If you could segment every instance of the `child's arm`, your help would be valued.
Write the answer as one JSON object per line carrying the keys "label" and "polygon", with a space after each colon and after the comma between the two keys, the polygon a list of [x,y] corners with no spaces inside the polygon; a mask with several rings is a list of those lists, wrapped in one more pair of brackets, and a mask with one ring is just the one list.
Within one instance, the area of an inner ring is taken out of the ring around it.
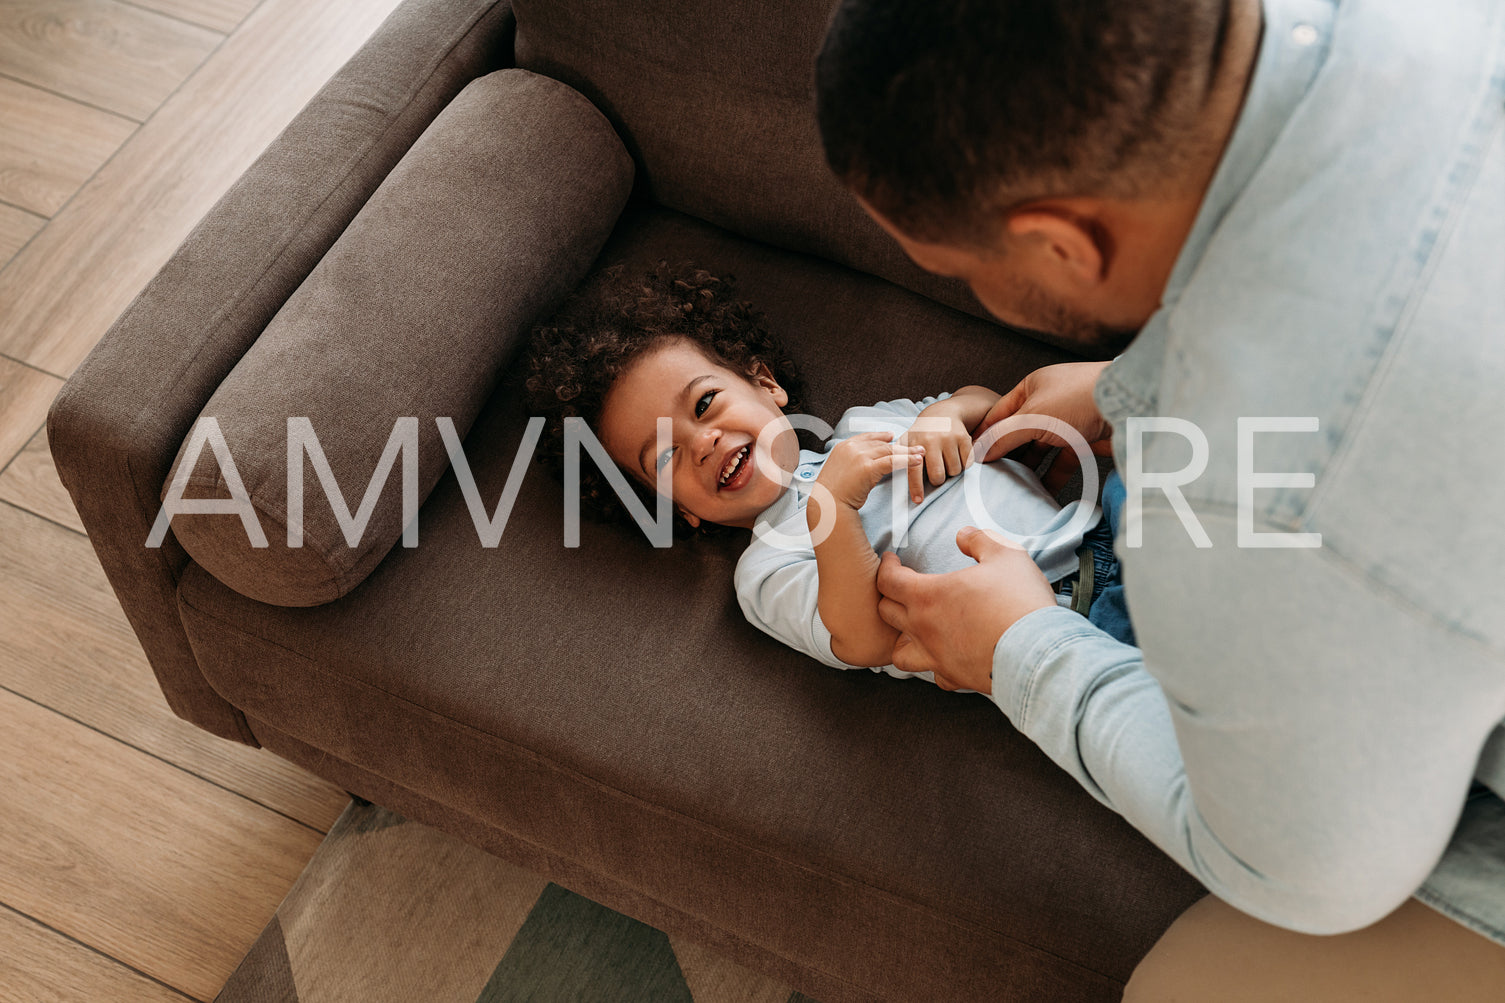
{"label": "child's arm", "polygon": [[959,389],[946,398],[930,405],[920,412],[919,418],[942,416],[959,419],[969,435],[975,432],[977,427],[1001,398],[1000,394],[982,386],[970,385]]}
{"label": "child's arm", "polygon": [[879,594],[875,582],[880,561],[864,531],[858,511],[875,485],[885,477],[906,467],[917,468],[925,456],[921,446],[894,442],[892,433],[872,432],[853,436],[836,445],[815,483],[806,512],[817,564],[819,616],[832,637],[832,653],[841,661],[854,666],[876,667],[889,664],[898,633],[878,616]]}
{"label": "child's arm", "polygon": [[949,476],[958,475],[972,460],[972,436],[1002,395],[983,387],[974,385],[961,388],[945,399],[932,404],[921,411],[914,424],[900,441],[925,448],[924,464],[909,469],[909,490],[912,501],[917,504],[923,500],[924,484],[927,473],[931,483],[938,486]]}

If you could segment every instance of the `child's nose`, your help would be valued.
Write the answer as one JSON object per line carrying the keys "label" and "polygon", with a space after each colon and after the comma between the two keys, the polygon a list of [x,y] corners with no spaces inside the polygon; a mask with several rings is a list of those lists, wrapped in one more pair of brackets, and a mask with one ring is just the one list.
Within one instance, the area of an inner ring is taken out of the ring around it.
{"label": "child's nose", "polygon": [[719,429],[708,427],[699,432],[696,439],[694,454],[697,463],[703,463],[714,456],[716,446],[721,434]]}

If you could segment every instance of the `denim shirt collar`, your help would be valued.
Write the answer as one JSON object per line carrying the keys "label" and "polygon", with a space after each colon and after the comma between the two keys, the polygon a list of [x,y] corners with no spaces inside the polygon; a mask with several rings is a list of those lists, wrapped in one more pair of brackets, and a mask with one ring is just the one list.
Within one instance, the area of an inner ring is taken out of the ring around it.
{"label": "denim shirt collar", "polygon": [[1206,248],[1227,213],[1255,175],[1284,126],[1309,89],[1325,59],[1330,43],[1336,0],[1263,0],[1260,44],[1240,116],[1190,232],[1176,260],[1159,309],[1150,318],[1128,349],[1107,369],[1096,385],[1095,396],[1100,411],[1117,428],[1127,416],[1154,413],[1169,314],[1196,272]]}

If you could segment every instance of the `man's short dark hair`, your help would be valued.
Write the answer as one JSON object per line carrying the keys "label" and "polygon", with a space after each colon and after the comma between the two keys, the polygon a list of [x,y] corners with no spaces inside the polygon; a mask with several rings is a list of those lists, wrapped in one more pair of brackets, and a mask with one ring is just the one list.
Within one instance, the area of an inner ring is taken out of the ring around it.
{"label": "man's short dark hair", "polygon": [[1229,0],[843,0],[835,12],[817,60],[817,116],[828,163],[841,179],[909,237],[990,247],[1000,212],[1029,199],[1065,195],[1134,196],[1173,183],[1217,74]]}

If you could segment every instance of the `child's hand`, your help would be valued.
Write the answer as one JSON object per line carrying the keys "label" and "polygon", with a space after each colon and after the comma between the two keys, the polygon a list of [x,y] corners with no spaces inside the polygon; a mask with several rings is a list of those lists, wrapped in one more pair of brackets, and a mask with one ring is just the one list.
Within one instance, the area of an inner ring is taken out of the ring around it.
{"label": "child's hand", "polygon": [[855,435],[836,444],[815,483],[828,489],[836,503],[858,510],[864,504],[873,487],[886,476],[907,467],[914,471],[920,469],[926,453],[922,447],[902,442],[895,442],[893,432],[868,432]]}
{"label": "child's hand", "polygon": [[950,401],[942,401],[925,409],[899,441],[920,448],[925,456],[922,464],[909,467],[908,489],[912,501],[917,504],[923,501],[925,481],[927,474],[931,484],[939,487],[948,477],[957,475],[972,462],[972,437],[962,418],[948,414],[945,406]]}

